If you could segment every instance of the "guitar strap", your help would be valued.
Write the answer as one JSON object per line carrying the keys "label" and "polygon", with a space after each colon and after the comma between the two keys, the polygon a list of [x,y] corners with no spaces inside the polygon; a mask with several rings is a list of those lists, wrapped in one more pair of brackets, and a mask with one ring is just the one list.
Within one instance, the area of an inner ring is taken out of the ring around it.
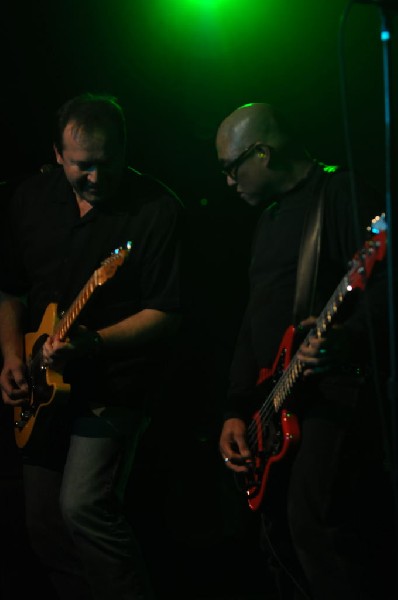
{"label": "guitar strap", "polygon": [[293,310],[293,323],[296,325],[302,320],[313,314],[316,287],[320,255],[324,208],[325,194],[327,184],[331,175],[338,169],[334,168],[332,172],[325,172],[315,186],[312,199],[308,207],[302,233],[297,270],[297,274],[295,296]]}

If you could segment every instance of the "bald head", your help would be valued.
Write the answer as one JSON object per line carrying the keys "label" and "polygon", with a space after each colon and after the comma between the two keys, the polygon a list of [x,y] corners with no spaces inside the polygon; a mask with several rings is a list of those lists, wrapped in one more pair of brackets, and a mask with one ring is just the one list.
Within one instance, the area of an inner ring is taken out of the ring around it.
{"label": "bald head", "polygon": [[261,142],[277,150],[281,150],[290,140],[290,136],[286,125],[283,119],[270,104],[264,103],[252,103],[241,106],[224,119],[219,128],[217,134],[217,144],[227,145],[233,153],[238,152],[245,147],[257,142]]}
{"label": "bald head", "polygon": [[235,185],[238,192],[246,201],[253,205],[287,191],[308,173],[313,163],[305,148],[285,119],[273,106],[267,103],[251,103],[239,107],[222,121],[218,129],[216,139],[216,148],[219,161],[227,178],[228,185]]}

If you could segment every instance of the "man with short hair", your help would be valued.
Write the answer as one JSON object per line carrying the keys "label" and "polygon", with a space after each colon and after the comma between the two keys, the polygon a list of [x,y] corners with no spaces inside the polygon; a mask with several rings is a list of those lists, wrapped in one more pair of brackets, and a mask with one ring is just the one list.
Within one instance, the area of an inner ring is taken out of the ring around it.
{"label": "man with short hair", "polygon": [[124,492],[138,443],[148,424],[153,406],[163,391],[163,375],[181,319],[180,278],[180,230],[182,206],[175,194],[161,182],[126,166],[126,125],[122,108],[114,97],[87,93],[69,100],[59,109],[54,149],[58,166],[22,182],[11,201],[8,214],[8,231],[0,273],[0,347],[4,362],[0,378],[3,401],[14,408],[20,418],[15,433],[22,451],[24,490],[28,530],[33,548],[48,572],[60,599],[133,600],[152,598],[151,586],[138,544],[124,510]]}

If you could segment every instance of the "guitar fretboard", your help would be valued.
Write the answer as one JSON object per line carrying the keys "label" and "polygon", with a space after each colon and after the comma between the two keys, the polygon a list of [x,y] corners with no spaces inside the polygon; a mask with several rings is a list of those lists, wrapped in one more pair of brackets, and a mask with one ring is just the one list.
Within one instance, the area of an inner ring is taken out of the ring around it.
{"label": "guitar fretboard", "polygon": [[85,285],[66,312],[65,312],[55,328],[55,334],[59,334],[60,340],[64,341],[67,335],[78,316],[92,295],[95,290],[100,284],[97,271],[90,277],[90,278]]}
{"label": "guitar fretboard", "polygon": [[[331,325],[334,317],[343,301],[346,296],[352,289],[348,282],[348,277],[346,274],[339,284],[318,318],[314,326],[309,332],[303,342],[304,344],[309,342],[310,337],[316,336],[320,337],[327,332]],[[304,369],[305,365],[295,355],[282,375],[270,394],[266,402],[273,404],[275,411],[279,410],[286,399],[289,395]]]}

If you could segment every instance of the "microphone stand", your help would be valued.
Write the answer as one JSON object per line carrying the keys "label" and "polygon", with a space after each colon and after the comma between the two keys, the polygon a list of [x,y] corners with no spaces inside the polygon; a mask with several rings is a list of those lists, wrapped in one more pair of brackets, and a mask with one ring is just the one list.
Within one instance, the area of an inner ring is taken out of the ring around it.
{"label": "microphone stand", "polygon": [[[398,292],[398,271],[396,266],[398,262],[397,249],[394,232],[398,222],[398,164],[393,169],[393,156],[397,164],[398,150],[398,144],[395,115],[391,110],[392,59],[391,46],[391,36],[392,19],[394,11],[398,12],[398,0],[353,0],[353,2],[364,4],[371,4],[379,7],[381,20],[380,35],[382,46],[383,80],[384,90],[385,144],[385,201],[387,232],[387,279],[389,338],[389,357],[390,363],[389,378],[387,382],[387,399],[389,403],[391,420],[390,439],[391,480],[393,492],[395,519],[394,523],[396,544],[398,544],[398,385],[397,378],[398,366],[397,357],[398,335],[396,316]],[[398,550],[396,546],[397,574],[398,572]],[[395,198],[395,205],[391,202]]]}
{"label": "microphone stand", "polygon": [[[384,96],[385,136],[385,191],[386,197],[387,249],[388,308],[389,326],[389,338],[390,374],[387,383],[387,399],[390,405],[391,427],[390,433],[391,439],[391,481],[393,489],[396,564],[398,573],[398,437],[398,394],[397,371],[397,348],[398,334],[396,316],[396,312],[398,293],[398,272],[396,267],[397,253],[395,237],[395,230],[398,212],[397,204],[398,200],[398,173],[397,165],[393,169],[393,156],[397,164],[397,133],[395,125],[395,110],[391,112],[391,101],[392,67],[391,39],[392,13],[393,9],[398,10],[398,2],[389,1],[379,3],[381,20],[380,35],[382,49]],[[395,206],[392,200],[395,199]]]}
{"label": "microphone stand", "polygon": [[390,403],[391,419],[391,439],[392,479],[396,510],[398,516],[398,414],[397,410],[398,398],[397,369],[397,326],[395,309],[397,305],[397,273],[395,264],[396,254],[394,229],[397,209],[393,204],[392,199],[397,199],[397,169],[393,170],[393,156],[397,156],[396,152],[395,117],[391,111],[391,13],[389,9],[393,3],[386,1],[386,7],[380,4],[381,25],[380,34],[382,46],[384,95],[385,135],[385,176],[386,216],[388,237],[387,252],[388,298],[389,330],[390,372],[387,388],[388,399]]}
{"label": "microphone stand", "polygon": [[398,292],[398,272],[396,266],[398,259],[394,231],[395,221],[398,214],[398,208],[391,202],[394,197],[398,203],[398,165],[393,170],[393,155],[397,163],[398,151],[398,139],[395,123],[395,114],[391,110],[391,58],[391,30],[392,18],[394,11],[398,12],[398,0],[352,0],[351,4],[356,3],[372,5],[379,7],[381,19],[380,37],[382,45],[383,79],[384,91],[385,141],[385,202],[387,229],[387,259],[388,301],[390,374],[387,384],[387,398],[390,404],[391,428],[390,432],[391,440],[391,463],[392,480],[395,505],[397,539],[398,541],[398,387],[397,376],[398,368],[397,357],[398,333],[396,315]]}

